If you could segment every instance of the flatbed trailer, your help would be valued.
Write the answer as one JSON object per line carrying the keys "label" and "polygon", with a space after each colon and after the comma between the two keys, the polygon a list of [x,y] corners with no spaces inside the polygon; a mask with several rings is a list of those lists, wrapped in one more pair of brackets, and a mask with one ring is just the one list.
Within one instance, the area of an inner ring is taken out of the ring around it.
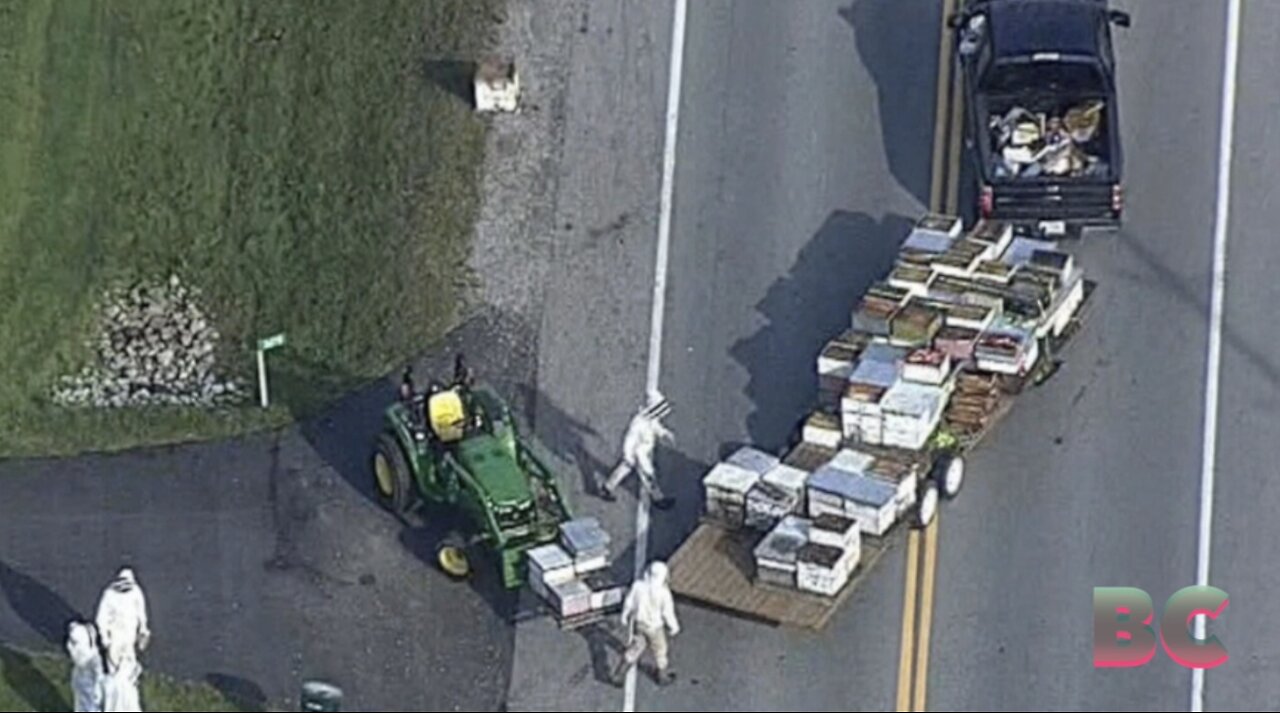
{"label": "flatbed trailer", "polygon": [[[898,526],[908,513],[901,513],[896,524],[882,537],[863,534],[861,560],[846,584],[833,598],[755,581],[753,549],[767,533],[748,528],[733,528],[704,517],[669,559],[672,592],[684,601],[759,623],[819,631],[875,567],[902,529]],[[1028,384],[1039,384],[1052,373],[1056,358],[1074,338],[1085,318],[1097,284],[1083,280],[1083,294],[1073,316],[1059,329],[1049,330],[1042,339],[1044,345],[1036,365],[1023,376],[1001,375],[999,401],[986,426],[958,437],[954,452],[961,456],[980,444],[1008,413],[1017,394]],[[782,462],[810,472],[828,460],[835,450],[808,443],[793,443]],[[934,453],[843,443],[869,453],[886,452],[917,461],[924,480],[933,476]]]}
{"label": "flatbed trailer", "polygon": [[782,625],[817,630],[824,628],[835,611],[848,597],[888,548],[887,538],[866,537],[862,542],[862,558],[850,580],[835,597],[827,597],[754,581],[753,550],[766,533],[745,528],[733,528],[705,519],[668,561],[673,593],[678,597],[706,607],[773,626]]}

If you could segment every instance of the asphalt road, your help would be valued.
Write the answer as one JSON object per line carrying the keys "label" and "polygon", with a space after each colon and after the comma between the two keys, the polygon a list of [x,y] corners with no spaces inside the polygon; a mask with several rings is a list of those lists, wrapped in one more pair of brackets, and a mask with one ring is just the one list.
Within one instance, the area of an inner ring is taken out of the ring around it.
{"label": "asphalt road", "polygon": [[1207,710],[1274,710],[1280,702],[1280,680],[1274,675],[1280,663],[1280,600],[1275,596],[1280,580],[1275,566],[1275,543],[1280,536],[1275,514],[1280,508],[1280,489],[1275,470],[1280,441],[1280,336],[1275,329],[1274,308],[1280,293],[1267,265],[1275,265],[1279,254],[1274,227],[1280,223],[1280,196],[1275,178],[1280,170],[1280,135],[1273,118],[1280,109],[1280,60],[1274,48],[1280,28],[1280,6],[1273,3],[1245,2],[1242,17],[1238,99],[1227,280],[1218,447],[1216,511],[1210,581],[1230,594],[1230,603],[1221,623],[1212,625],[1231,657],[1225,665],[1206,674]]}
{"label": "asphalt road", "polygon": [[[430,562],[439,529],[405,526],[374,505],[366,460],[382,409],[395,394],[388,381],[354,395],[320,418],[278,433],[225,442],[65,460],[0,462],[0,641],[35,650],[60,651],[69,619],[93,616],[99,594],[121,564],[132,564],[148,596],[154,642],[143,658],[147,668],[187,680],[206,681],[246,702],[294,708],[300,679],[314,676],[335,682],[347,693],[347,710],[497,710],[502,702],[514,641],[508,620],[515,601],[501,592],[494,578],[480,577],[473,587],[448,582]],[[471,350],[479,373],[506,375],[505,389],[530,378],[531,354],[514,352],[497,362]],[[476,347],[510,331],[511,326],[480,318],[455,334],[448,347]],[[418,368],[447,370],[448,352]],[[488,681],[484,686],[442,685],[458,681]]]}
{"label": "asphalt road", "polygon": [[[747,441],[772,450],[783,447],[816,395],[815,359],[824,342],[847,326],[850,310],[863,290],[889,268],[901,238],[927,198],[933,129],[932,103],[940,16],[937,2],[699,2],[690,4],[663,369],[664,390],[679,402],[671,424],[680,438],[681,463],[659,460],[659,468],[683,495],[680,522],[654,528],[655,553],[669,553],[692,526],[700,500],[699,475],[727,449]],[[674,688],[642,696],[638,710],[887,710],[893,706],[903,573],[901,552],[889,554],[820,636],[768,628],[685,606],[685,630],[672,655],[685,680]]]}

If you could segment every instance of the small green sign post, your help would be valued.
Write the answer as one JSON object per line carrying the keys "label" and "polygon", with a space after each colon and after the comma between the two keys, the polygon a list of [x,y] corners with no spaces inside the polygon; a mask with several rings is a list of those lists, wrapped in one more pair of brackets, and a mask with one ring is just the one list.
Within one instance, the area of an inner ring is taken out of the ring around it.
{"label": "small green sign post", "polygon": [[265,355],[266,351],[280,347],[285,344],[285,333],[280,333],[258,341],[257,360],[261,406],[265,409],[269,407],[269,402]]}

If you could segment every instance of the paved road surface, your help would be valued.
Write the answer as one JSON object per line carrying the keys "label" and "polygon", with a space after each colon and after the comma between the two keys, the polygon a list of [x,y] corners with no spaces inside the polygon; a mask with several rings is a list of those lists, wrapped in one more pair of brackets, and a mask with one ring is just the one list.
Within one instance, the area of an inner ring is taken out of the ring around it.
{"label": "paved road surface", "polygon": [[[1275,228],[1280,222],[1280,193],[1276,187],[1280,168],[1280,134],[1273,118],[1280,109],[1280,60],[1275,49],[1280,30],[1280,4],[1249,2],[1244,4],[1241,38],[1239,82],[1226,299],[1226,333],[1223,349],[1216,505],[1211,582],[1230,594],[1230,604],[1221,623],[1210,628],[1219,634],[1231,657],[1223,667],[1207,674],[1207,710],[1274,710],[1280,701],[1280,645],[1280,605],[1275,543],[1280,536],[1276,515],[1280,508],[1280,489],[1276,467],[1280,441],[1280,335],[1274,315],[1280,292],[1267,266],[1277,264],[1280,254]],[[1199,289],[1203,280],[1191,284]]]}
{"label": "paved road surface", "polygon": [[[685,499],[680,525],[654,528],[656,552],[669,552],[693,524],[702,469],[731,445],[748,441],[773,449],[783,446],[817,393],[814,360],[823,343],[844,328],[858,295],[890,266],[899,241],[928,196],[939,13],[937,2],[691,3],[675,209],[663,381],[678,406],[673,421],[685,459],[698,467],[659,462],[668,478],[678,480]],[[890,554],[820,636],[769,628],[685,607],[686,633],[676,645],[674,659],[686,680],[673,689],[642,696],[639,709],[657,710],[887,710],[893,706],[903,571],[901,552]]]}
{"label": "paved road surface", "polygon": [[[514,603],[487,577],[472,588],[447,582],[430,561],[436,531],[405,528],[372,503],[366,459],[382,408],[395,394],[389,381],[352,396],[325,417],[275,434],[220,443],[64,460],[3,462],[0,470],[0,640],[39,650],[60,650],[69,618],[92,616],[100,592],[121,562],[132,562],[148,595],[155,640],[145,662],[156,670],[190,680],[207,681],[243,699],[294,707],[300,677],[324,676],[343,687],[353,710],[496,710],[501,704],[512,648],[512,628],[505,622]],[[487,343],[505,328],[483,320],[456,334],[454,346]],[[522,380],[519,353],[499,363],[475,354],[476,369]],[[492,686],[440,686],[439,681],[493,681]],[[419,368],[447,369],[449,359],[438,359]]]}

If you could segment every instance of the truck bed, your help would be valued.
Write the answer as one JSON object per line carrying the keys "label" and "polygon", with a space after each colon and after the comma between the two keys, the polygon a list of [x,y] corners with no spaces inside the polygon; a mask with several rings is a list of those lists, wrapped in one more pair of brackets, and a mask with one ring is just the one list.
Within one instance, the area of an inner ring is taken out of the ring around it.
{"label": "truck bed", "polygon": [[775,626],[781,625],[816,630],[822,630],[834,613],[887,550],[885,539],[866,536],[862,538],[862,556],[857,568],[843,589],[833,598],[753,581],[754,566],[753,549],[765,534],[745,529],[732,529],[704,520],[668,561],[672,591],[675,595],[700,605]]}

